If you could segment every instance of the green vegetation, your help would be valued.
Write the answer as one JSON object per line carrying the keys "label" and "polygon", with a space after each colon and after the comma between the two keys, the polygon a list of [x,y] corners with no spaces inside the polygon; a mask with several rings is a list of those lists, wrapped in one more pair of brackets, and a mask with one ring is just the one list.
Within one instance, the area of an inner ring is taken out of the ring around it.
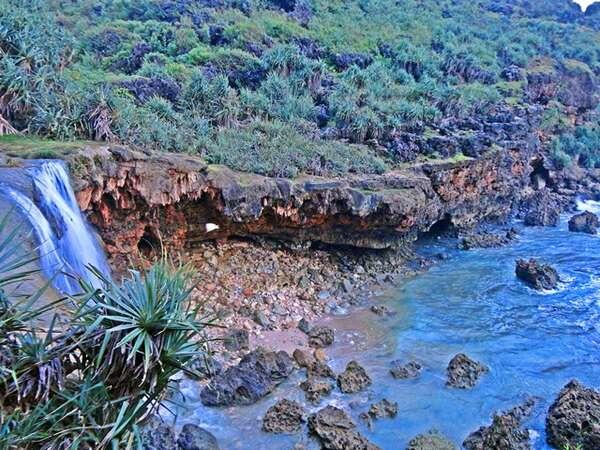
{"label": "green vegetation", "polygon": [[[34,273],[30,268],[34,260],[15,243],[16,230],[9,228],[7,217],[0,224],[0,301],[0,449],[29,448],[81,449],[86,448],[136,448],[139,440],[138,422],[156,408],[169,386],[170,377],[187,366],[203,349],[202,329],[209,323],[187,302],[192,286],[190,282],[192,274],[188,267],[173,267],[164,261],[156,264],[143,275],[134,271],[120,285],[102,278],[104,289],[96,290],[82,282],[83,295],[74,299],[64,299],[41,306],[44,289],[33,293],[23,293],[19,286]],[[73,315],[65,320],[54,314],[59,303],[72,307]]]}
{"label": "green vegetation", "polygon": [[18,158],[28,159],[45,158],[50,159],[63,157],[74,151],[86,146],[95,145],[99,144],[91,141],[80,141],[76,140],[70,141],[62,141],[50,140],[34,136],[14,135],[5,135],[0,137],[0,151],[8,156]]}
{"label": "green vegetation", "polygon": [[562,167],[568,166],[574,162],[583,167],[590,168],[600,168],[600,124],[596,123],[595,125],[577,127],[573,132],[563,134],[552,141],[551,148],[551,154],[557,163]]}
{"label": "green vegetation", "polygon": [[[529,103],[527,75],[550,75],[560,73],[600,75],[600,20],[574,9],[567,0],[520,1],[356,0],[81,0],[5,0],[0,8],[0,135],[19,132],[61,141],[86,140],[117,142],[149,150],[186,152],[239,169],[268,175],[293,176],[299,173],[338,174],[347,171],[375,173],[416,158],[414,151],[430,158],[438,149],[397,150],[403,133],[421,134],[427,127],[438,128],[450,119],[484,118],[503,108],[518,108]],[[566,107],[553,98],[552,109],[544,118],[543,131],[551,133],[573,132],[566,122]]]}

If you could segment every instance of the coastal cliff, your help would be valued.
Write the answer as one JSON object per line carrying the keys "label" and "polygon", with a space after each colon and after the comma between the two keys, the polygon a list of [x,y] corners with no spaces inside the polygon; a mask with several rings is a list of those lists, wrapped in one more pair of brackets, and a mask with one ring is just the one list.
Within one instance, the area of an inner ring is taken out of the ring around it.
{"label": "coastal cliff", "polygon": [[391,248],[410,241],[436,224],[461,228],[471,227],[483,221],[505,218],[525,191],[533,171],[528,156],[518,151],[493,151],[479,159],[421,165],[380,175],[351,175],[343,179],[307,177],[290,180],[241,173],[219,166],[209,166],[192,157],[175,155],[150,156],[120,147],[103,147],[80,153],[70,161],[79,204],[99,231],[111,256],[124,256],[158,243],[170,249],[180,249],[187,245],[232,236],[262,236],[299,243],[310,242],[374,249]]}

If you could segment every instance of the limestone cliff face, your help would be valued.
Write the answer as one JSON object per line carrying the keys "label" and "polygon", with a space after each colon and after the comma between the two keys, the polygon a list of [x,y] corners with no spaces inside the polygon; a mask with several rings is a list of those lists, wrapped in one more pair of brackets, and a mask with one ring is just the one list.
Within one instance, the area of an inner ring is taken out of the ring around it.
{"label": "limestone cliff face", "polygon": [[79,204],[99,230],[109,253],[115,258],[159,248],[161,242],[167,249],[176,250],[203,240],[233,236],[263,236],[302,242],[310,241],[367,248],[387,248],[408,241],[440,221],[459,227],[469,227],[481,221],[505,217],[529,181],[531,168],[525,156],[517,150],[493,152],[479,159],[453,163],[422,165],[411,169],[370,176],[352,175],[342,180],[307,177],[293,180],[272,178],[235,172],[223,167],[207,166],[198,159],[179,155],[148,156],[119,147],[106,147],[87,150],[73,157],[70,162]]}

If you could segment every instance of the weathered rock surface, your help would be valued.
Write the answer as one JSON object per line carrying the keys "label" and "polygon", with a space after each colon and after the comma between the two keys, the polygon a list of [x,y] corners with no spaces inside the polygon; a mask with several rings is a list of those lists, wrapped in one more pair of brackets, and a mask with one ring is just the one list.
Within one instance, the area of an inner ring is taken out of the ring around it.
{"label": "weathered rock surface", "polygon": [[387,316],[391,316],[396,314],[396,311],[395,311],[386,305],[381,304],[379,305],[375,305],[371,306],[370,310],[375,314],[382,317]]}
{"label": "weathered rock surface", "polygon": [[385,418],[390,418],[395,417],[398,413],[398,403],[390,401],[386,399],[382,399],[382,400],[378,402],[371,405],[368,411],[361,413],[360,418],[364,420],[368,425],[371,429],[374,420]]}
{"label": "weathered rock surface", "polygon": [[431,430],[426,433],[418,435],[410,441],[406,449],[407,450],[457,450],[457,446],[452,443],[449,439],[436,430]]}
{"label": "weathered rock surface", "polygon": [[488,372],[490,370],[484,365],[471,359],[464,354],[460,353],[453,357],[449,363],[447,369],[447,380],[446,385],[452,387],[464,389],[473,387],[484,373]]}
{"label": "weathered rock surface", "polygon": [[181,450],[219,450],[218,442],[214,435],[199,426],[192,424],[187,424],[183,426],[177,440],[178,448]]}
{"label": "weathered rock surface", "polygon": [[600,221],[598,217],[594,214],[590,212],[586,211],[579,214],[575,215],[570,219],[568,223],[569,231],[576,232],[581,232],[591,234],[596,234],[598,229],[600,226]]}
{"label": "weathered rock surface", "polygon": [[334,388],[334,384],[331,382],[320,378],[309,376],[306,380],[300,383],[300,387],[305,393],[305,397],[309,402],[314,403],[319,403],[322,398],[330,394]]}
{"label": "weathered rock surface", "polygon": [[237,329],[232,331],[224,338],[224,347],[228,350],[233,351],[237,351],[249,348],[249,333],[247,330]]}
{"label": "weathered rock surface", "polygon": [[295,433],[300,431],[304,422],[306,421],[305,412],[301,405],[297,402],[286,399],[282,399],[268,409],[263,419],[263,429],[265,432],[276,433]]}
{"label": "weathered rock surface", "polygon": [[512,229],[504,233],[491,233],[485,232],[470,234],[464,237],[459,244],[460,249],[468,250],[478,248],[487,248],[498,247],[506,245],[516,238],[517,235],[516,230]]}
{"label": "weathered rock surface", "polygon": [[555,195],[549,189],[545,188],[536,192],[534,196],[529,200],[528,209],[524,217],[524,224],[528,226],[557,226],[559,222],[561,207],[559,202]]}
{"label": "weathered rock surface", "polygon": [[415,378],[419,376],[423,368],[421,364],[415,361],[411,361],[405,364],[398,360],[392,362],[392,367],[390,370],[390,372],[394,378],[399,379],[406,379]]}
{"label": "weathered rock surface", "polygon": [[506,412],[494,415],[491,425],[482,427],[470,434],[463,443],[463,447],[467,450],[485,450],[489,449],[500,450],[528,450],[532,448],[530,443],[529,432],[522,425],[523,420],[531,415],[536,402],[531,398],[526,400],[523,404],[512,409]]}
{"label": "weathered rock surface", "polygon": [[333,344],[334,340],[334,331],[332,328],[325,326],[316,326],[311,329],[308,334],[308,343],[310,347],[317,348],[322,348],[327,347]]}
{"label": "weathered rock surface", "polygon": [[338,375],[337,382],[338,386],[343,393],[355,393],[360,391],[371,385],[372,381],[366,370],[355,361],[350,361],[347,365],[345,371]]}
{"label": "weathered rock surface", "polygon": [[223,368],[222,363],[213,357],[208,355],[204,355],[197,358],[189,364],[190,373],[187,373],[191,378],[196,379],[207,379],[212,377],[222,372]]}
{"label": "weathered rock surface", "polygon": [[541,263],[535,259],[528,260],[520,259],[516,261],[516,267],[515,272],[517,277],[537,290],[548,290],[557,288],[560,279],[556,270],[549,265]]}
{"label": "weathered rock surface", "polygon": [[345,412],[338,408],[331,406],[327,406],[309,417],[308,424],[309,428],[313,434],[317,436],[321,443],[323,449],[330,450],[375,450],[380,448],[370,442],[356,430],[356,426]]}
{"label": "weathered rock surface", "polygon": [[237,366],[232,366],[222,373],[213,378],[210,383],[202,390],[200,395],[202,403],[208,406],[219,406],[252,404],[272,391],[278,383],[289,376],[293,370],[293,362],[289,355],[283,351],[273,352],[260,348],[244,356]]}
{"label": "weathered rock surface", "polygon": [[158,417],[154,417],[143,427],[140,433],[141,441],[144,450],[171,450],[177,448],[176,441],[176,435],[173,429],[159,418]]}
{"label": "weathered rock surface", "polygon": [[527,183],[530,170],[525,152],[515,150],[490,152],[480,159],[461,162],[425,165],[375,176],[350,175],[344,180],[311,177],[289,180],[238,173],[223,167],[207,166],[199,159],[181,155],[165,154],[150,156],[118,146],[90,148],[72,155],[69,161],[79,204],[100,232],[109,254],[118,259],[153,248],[148,243],[168,249],[228,236],[265,236],[294,241],[311,241],[370,248],[387,248],[413,239],[439,221],[450,221],[455,227],[471,226],[483,220],[505,217]]}
{"label": "weathered rock surface", "polygon": [[580,445],[583,450],[594,450],[600,448],[600,392],[583,385],[576,380],[572,380],[561,390],[554,403],[550,406],[546,420],[546,430],[548,443],[556,448],[563,448],[567,445],[574,447]]}

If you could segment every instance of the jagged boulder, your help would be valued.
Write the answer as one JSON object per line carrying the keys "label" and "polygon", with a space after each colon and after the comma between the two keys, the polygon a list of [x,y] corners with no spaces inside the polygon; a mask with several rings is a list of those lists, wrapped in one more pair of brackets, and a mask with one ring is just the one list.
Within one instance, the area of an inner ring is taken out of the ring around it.
{"label": "jagged boulder", "polygon": [[583,385],[576,380],[572,380],[561,390],[554,403],[550,406],[546,420],[546,431],[548,443],[556,448],[564,448],[568,445],[575,446],[580,445],[583,450],[595,450],[600,448],[600,392]]}
{"label": "jagged boulder", "polygon": [[309,346],[316,348],[323,348],[332,345],[334,341],[334,331],[332,328],[325,326],[316,326],[311,329],[308,334],[309,338]]}
{"label": "jagged boulder", "polygon": [[177,442],[179,450],[219,450],[218,442],[214,435],[199,426],[192,424],[187,424],[183,426],[178,438]]}
{"label": "jagged boulder", "polygon": [[398,403],[390,401],[386,399],[382,399],[382,400],[378,402],[371,405],[368,411],[361,413],[360,418],[366,422],[371,429],[374,420],[384,418],[391,418],[396,416],[398,412]]}
{"label": "jagged boulder", "polygon": [[343,393],[355,393],[360,391],[371,385],[372,381],[366,370],[355,361],[350,361],[347,365],[345,371],[338,375],[337,382],[338,386]]}
{"label": "jagged boulder", "polygon": [[529,285],[538,290],[549,290],[557,288],[560,279],[556,270],[549,265],[540,263],[540,262],[533,258],[529,260],[520,259],[516,261],[516,265],[515,272],[517,277]]}
{"label": "jagged boulder", "polygon": [[419,376],[423,368],[421,364],[415,361],[411,361],[405,364],[400,361],[392,361],[392,367],[390,370],[391,375],[396,379],[406,379],[415,378]]}
{"label": "jagged boulder", "polygon": [[293,361],[287,353],[282,351],[278,352],[270,351],[260,348],[243,357],[239,364],[230,368],[213,378],[210,383],[201,392],[200,398],[203,404],[209,406],[243,405],[252,404],[272,391],[276,385],[291,374],[294,368]]}
{"label": "jagged boulder", "polygon": [[529,398],[521,405],[501,414],[495,414],[490,425],[482,427],[470,434],[463,443],[463,447],[467,450],[485,450],[489,449],[500,450],[527,450],[531,449],[531,445],[528,431],[522,427],[522,423],[525,418],[531,415],[536,402],[533,398]]}
{"label": "jagged boulder", "polygon": [[453,357],[449,363],[447,369],[447,380],[446,385],[452,387],[464,389],[471,388],[475,385],[481,376],[490,370],[486,366],[470,358],[464,354],[460,353]]}
{"label": "jagged boulder", "polygon": [[305,396],[306,400],[312,403],[319,403],[322,398],[330,394],[334,388],[334,384],[327,380],[309,376],[306,380],[300,383],[300,388],[305,392]]}
{"label": "jagged boulder", "polygon": [[338,408],[331,406],[327,406],[309,417],[308,426],[310,430],[319,440],[323,449],[330,450],[376,450],[380,448],[371,443],[356,430],[356,425],[344,411]]}
{"label": "jagged boulder", "polygon": [[301,405],[297,402],[286,399],[282,399],[268,409],[263,419],[263,429],[265,432],[276,433],[295,433],[300,431],[304,422],[306,421],[305,412]]}
{"label": "jagged boulder", "polygon": [[597,215],[587,211],[574,215],[568,222],[569,231],[576,232],[581,232],[591,234],[596,234],[597,230],[600,226],[600,221]]}
{"label": "jagged boulder", "polygon": [[431,430],[426,433],[417,435],[409,443],[406,450],[457,450],[457,446],[452,443],[449,439],[436,430]]}
{"label": "jagged boulder", "polygon": [[524,224],[528,226],[557,226],[560,219],[560,211],[561,209],[557,199],[555,197],[548,189],[541,189],[529,200],[524,218]]}
{"label": "jagged boulder", "polygon": [[145,450],[171,450],[176,448],[176,435],[172,427],[168,425],[158,417],[154,417],[145,424],[140,433],[141,443]]}
{"label": "jagged boulder", "polygon": [[516,230],[511,229],[504,233],[494,233],[484,232],[469,234],[462,239],[459,244],[459,248],[467,250],[478,248],[489,248],[498,247],[509,244],[509,243],[516,238],[517,234]]}

